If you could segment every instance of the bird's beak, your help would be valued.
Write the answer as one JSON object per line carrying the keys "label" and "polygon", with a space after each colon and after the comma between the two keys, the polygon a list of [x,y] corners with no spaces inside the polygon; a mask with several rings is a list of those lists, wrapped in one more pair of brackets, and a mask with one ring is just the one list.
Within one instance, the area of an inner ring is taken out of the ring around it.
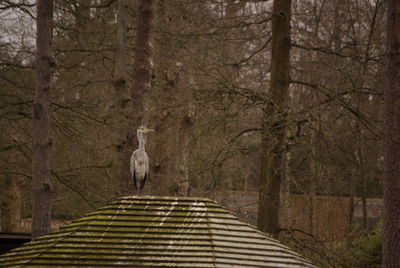
{"label": "bird's beak", "polygon": [[156,131],[153,129],[145,129],[145,133],[152,132]]}

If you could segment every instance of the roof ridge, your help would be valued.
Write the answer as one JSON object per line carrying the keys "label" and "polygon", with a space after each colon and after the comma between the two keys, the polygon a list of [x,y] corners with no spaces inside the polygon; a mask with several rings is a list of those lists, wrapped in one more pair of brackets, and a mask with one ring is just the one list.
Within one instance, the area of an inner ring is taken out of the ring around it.
{"label": "roof ridge", "polygon": [[217,202],[211,199],[204,197],[192,197],[172,196],[149,196],[151,195],[143,196],[131,195],[129,196],[124,196],[117,199],[116,201],[131,200],[155,201],[159,200],[160,201],[169,201],[188,202],[201,201],[213,203],[219,205]]}

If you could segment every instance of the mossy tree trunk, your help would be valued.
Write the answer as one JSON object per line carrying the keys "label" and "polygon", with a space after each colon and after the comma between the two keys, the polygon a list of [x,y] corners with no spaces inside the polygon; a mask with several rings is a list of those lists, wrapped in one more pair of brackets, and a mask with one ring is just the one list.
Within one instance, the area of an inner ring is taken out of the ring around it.
{"label": "mossy tree trunk", "polygon": [[277,236],[279,231],[280,190],[284,168],[284,140],[286,124],[288,96],[289,82],[290,54],[290,31],[291,9],[291,0],[274,0],[273,5],[272,32],[272,42],[271,75],[269,93],[269,103],[265,110],[262,126],[262,136],[261,169],[259,184],[259,197],[257,221],[258,227],[263,231]]}
{"label": "mossy tree trunk", "polygon": [[32,236],[34,238],[44,235],[50,231],[51,227],[51,207],[52,189],[50,179],[50,174],[49,155],[51,146],[50,131],[50,113],[51,97],[50,93],[53,86],[53,75],[54,61],[52,55],[52,40],[53,18],[53,0],[38,0],[37,5],[37,25],[36,44],[37,48],[36,57],[36,93],[33,108],[33,154],[32,165],[33,187]]}

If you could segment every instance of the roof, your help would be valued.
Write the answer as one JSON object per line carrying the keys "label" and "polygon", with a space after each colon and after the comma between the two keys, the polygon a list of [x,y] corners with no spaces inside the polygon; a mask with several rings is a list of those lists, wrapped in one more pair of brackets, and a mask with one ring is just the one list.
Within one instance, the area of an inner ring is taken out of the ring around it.
{"label": "roof", "polygon": [[259,231],[254,227],[241,221],[214,201],[203,198],[176,198],[170,197],[131,196],[121,198],[107,206],[101,208],[47,235],[37,239],[0,256],[0,267],[47,267],[63,267],[68,266],[81,267],[244,267],[314,267],[300,256],[278,241]]}

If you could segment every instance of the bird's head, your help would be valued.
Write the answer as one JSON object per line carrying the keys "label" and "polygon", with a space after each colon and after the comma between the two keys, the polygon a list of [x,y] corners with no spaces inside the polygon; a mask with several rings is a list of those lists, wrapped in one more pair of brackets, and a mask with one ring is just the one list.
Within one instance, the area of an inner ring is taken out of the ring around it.
{"label": "bird's head", "polygon": [[140,133],[145,133],[143,134],[150,132],[154,132],[154,129],[150,129],[145,127],[145,125],[144,127],[143,125],[139,127],[137,131],[138,135]]}

